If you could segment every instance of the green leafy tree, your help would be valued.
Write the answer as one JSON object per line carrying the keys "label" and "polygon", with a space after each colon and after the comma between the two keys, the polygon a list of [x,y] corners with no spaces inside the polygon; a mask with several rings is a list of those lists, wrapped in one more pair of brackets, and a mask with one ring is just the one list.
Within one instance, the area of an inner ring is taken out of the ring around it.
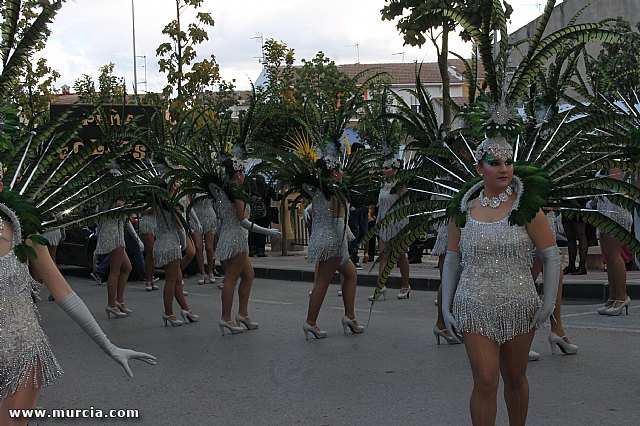
{"label": "green leafy tree", "polygon": [[636,24],[636,31],[633,30],[631,24],[621,18],[609,22],[608,26],[626,36],[624,43],[602,43],[602,49],[596,58],[590,57],[587,61],[588,79],[594,93],[599,93],[608,97],[623,96],[628,99],[633,98],[635,93],[640,93],[640,31],[640,22]]}
{"label": "green leafy tree", "polygon": [[214,25],[214,21],[210,13],[202,12],[196,12],[196,22],[190,23],[185,27],[181,20],[181,14],[191,8],[199,8],[204,0],[176,0],[176,18],[164,27],[162,33],[169,36],[172,41],[163,43],[155,51],[160,58],[158,62],[160,71],[166,73],[168,83],[163,92],[167,99],[172,95],[175,87],[175,97],[170,109],[173,115],[177,114],[192,104],[192,99],[206,87],[212,86],[219,78],[219,67],[213,54],[207,59],[193,63],[197,55],[195,47],[209,39],[208,32],[202,27]]}
{"label": "green leafy tree", "polygon": [[[436,49],[438,66],[443,87],[443,120],[445,127],[449,127],[452,119],[450,89],[450,78],[448,68],[449,44],[449,33],[456,30],[457,22],[443,14],[443,10],[455,10],[465,15],[467,19],[473,21],[478,19],[480,15],[478,13],[479,3],[488,3],[487,0],[476,1],[462,0],[387,0],[387,5],[381,10],[382,20],[393,20],[400,17],[396,26],[399,32],[403,34],[405,44],[413,46],[422,46],[428,39]],[[505,2],[507,19],[511,12],[510,6]],[[469,36],[463,32],[463,39],[468,40]],[[492,0],[488,0],[489,4],[494,2]]]}
{"label": "green leafy tree", "polygon": [[74,82],[74,89],[79,96],[81,102],[91,104],[96,106],[107,104],[121,104],[125,103],[126,89],[124,78],[113,76],[115,66],[112,62],[99,68],[100,73],[98,79],[98,86],[96,89],[96,84],[91,76],[84,74]]}

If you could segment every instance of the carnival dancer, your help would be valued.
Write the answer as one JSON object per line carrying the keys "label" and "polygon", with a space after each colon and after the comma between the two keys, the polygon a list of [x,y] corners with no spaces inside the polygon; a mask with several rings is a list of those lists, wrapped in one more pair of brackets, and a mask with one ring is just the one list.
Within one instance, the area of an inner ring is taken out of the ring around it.
{"label": "carnival dancer", "polygon": [[[222,301],[222,310],[219,325],[222,335],[228,330],[234,335],[243,332],[243,325],[249,330],[259,329],[259,324],[251,319],[248,312],[248,304],[254,277],[254,270],[248,256],[248,232],[258,232],[273,237],[280,235],[279,231],[258,226],[248,220],[249,208],[246,198],[242,196],[240,188],[243,184],[245,179],[245,162],[238,158],[234,157],[225,159],[222,164],[227,181],[226,188],[234,188],[219,193],[216,198],[218,203],[221,222],[218,244],[216,248],[215,257],[220,260],[225,272],[221,297]],[[238,289],[239,303],[238,310],[234,321],[231,316],[235,289],[238,280],[240,280]]]}
{"label": "carnival dancer", "polygon": [[[28,232],[41,225],[32,222],[37,215],[36,209],[26,200],[12,191],[3,191],[2,167],[0,163],[0,268],[4,271],[0,276],[0,325],[0,411],[0,425],[26,425],[29,419],[9,417],[10,410],[26,410],[35,408],[40,390],[62,375],[62,370],[51,349],[48,339],[39,324],[37,312],[31,298],[31,288],[38,285],[30,275],[29,270],[41,278],[62,309],[86,332],[103,351],[122,366],[129,376],[134,376],[127,362],[131,359],[138,359],[155,365],[155,357],[147,354],[117,347],[110,342],[78,295],[72,290],[51,259],[41,237],[31,236]],[[28,263],[19,260],[22,254],[31,252]]]}
{"label": "carnival dancer", "polygon": [[[107,283],[108,302],[105,309],[108,319],[113,315],[116,318],[122,318],[132,314],[132,310],[126,307],[124,303],[124,294],[129,275],[132,269],[131,263],[125,250],[124,229],[126,219],[107,219],[98,225],[98,234],[94,256],[105,255],[109,255],[109,264],[110,268]],[[124,205],[124,200],[117,200],[114,204],[120,207]]]}
{"label": "carnival dancer", "polygon": [[[200,228],[193,231],[196,253],[196,257],[200,274],[200,278],[198,284],[214,283],[216,278],[214,274],[214,244],[217,226],[217,216],[213,208],[212,202],[210,198],[201,198],[194,201],[192,208],[199,220]],[[205,272],[203,249],[203,240],[206,257],[206,261],[207,267]],[[204,194],[199,194],[199,197],[205,197]]]}
{"label": "carnival dancer", "polygon": [[[379,193],[378,200],[378,209],[377,222],[382,221],[390,212],[399,207],[397,203],[407,192],[407,186],[399,186],[393,178],[401,167],[401,160],[393,157],[385,160],[382,165],[382,174],[384,181]],[[379,277],[381,276],[390,259],[390,253],[385,252],[385,248],[390,240],[396,236],[409,222],[408,217],[402,220],[393,222],[378,231],[380,256],[379,263]],[[401,277],[401,289],[397,296],[398,299],[408,299],[410,295],[409,274],[409,264],[406,252],[400,254],[397,263],[400,269]],[[380,290],[380,294],[386,299],[386,286]],[[368,298],[371,301],[375,300],[373,295]]]}
{"label": "carnival dancer", "polygon": [[[199,321],[199,316],[193,313],[186,301],[183,286],[183,278],[181,264],[183,257],[182,253],[188,239],[184,228],[185,220],[182,212],[183,206],[177,201],[175,206],[166,201],[162,201],[155,207],[156,213],[157,234],[153,254],[155,267],[163,267],[165,271],[165,284],[163,288],[163,294],[164,312],[162,316],[165,326],[169,324],[173,327]],[[174,297],[180,307],[181,321],[173,312],[173,303]],[[180,186],[177,182],[170,182],[166,185],[171,185],[170,194],[174,195]]]}
{"label": "carnival dancer", "polygon": [[[346,219],[348,208],[341,204],[335,194],[324,193],[320,188],[306,186],[306,190],[312,198],[313,212],[313,228],[308,248],[308,263],[316,262],[314,287],[310,296],[306,321],[303,325],[303,330],[307,341],[310,333],[317,339],[328,337],[328,333],[320,328],[316,323],[330,282],[336,270],[342,275],[342,294],[344,309],[342,324],[345,333],[349,330],[356,334],[364,332],[364,327],[359,324],[355,317],[355,300],[357,280],[357,272],[348,252],[348,235],[350,231],[346,223]],[[344,175],[340,163],[340,159],[336,156],[329,155],[317,160],[316,165],[322,179],[340,183]]]}
{"label": "carnival dancer", "polygon": [[[535,167],[520,166],[521,173],[514,173],[513,149],[501,135],[484,140],[475,151],[476,171],[480,176],[466,185],[450,203],[448,245],[443,272],[442,291],[444,320],[449,333],[461,335],[466,348],[474,380],[474,386],[470,402],[471,418],[474,425],[495,424],[499,374],[503,377],[509,421],[511,425],[525,425],[528,406],[528,383],[526,377],[527,358],[536,327],[540,326],[550,317],[555,304],[560,268],[559,252],[548,222],[541,208],[546,201],[545,187],[539,179],[546,174]],[[532,281],[532,244],[543,262],[544,300],[540,301]],[[531,186],[531,176],[536,176],[537,181]]]}

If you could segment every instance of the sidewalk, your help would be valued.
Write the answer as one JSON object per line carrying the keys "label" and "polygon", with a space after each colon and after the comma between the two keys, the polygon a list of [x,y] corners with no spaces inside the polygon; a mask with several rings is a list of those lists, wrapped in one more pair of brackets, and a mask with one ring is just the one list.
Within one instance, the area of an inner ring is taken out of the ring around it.
{"label": "sidewalk", "polygon": [[[268,257],[250,257],[257,277],[262,278],[280,280],[313,282],[314,276],[314,264],[307,262],[306,251],[289,252],[289,256],[282,256],[278,253],[267,252]],[[605,300],[607,296],[607,272],[590,270],[587,275],[565,275],[563,286],[563,297],[569,299]],[[410,264],[410,286],[416,290],[429,290],[436,291],[440,285],[440,280],[436,257],[424,255],[420,264]],[[370,262],[362,264],[363,269],[358,271],[358,285],[372,287],[376,285],[378,266]],[[631,298],[640,298],[640,271],[628,271],[627,276],[628,293]],[[400,288],[400,274],[399,269],[395,267],[390,276],[388,286]],[[337,273],[334,279],[335,284],[339,282]],[[541,275],[538,279],[539,284],[541,280]]]}

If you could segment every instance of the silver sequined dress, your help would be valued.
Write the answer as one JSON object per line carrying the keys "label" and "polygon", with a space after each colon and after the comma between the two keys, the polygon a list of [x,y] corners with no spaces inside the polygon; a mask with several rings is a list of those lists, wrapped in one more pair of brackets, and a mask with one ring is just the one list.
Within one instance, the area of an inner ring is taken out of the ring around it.
{"label": "silver sequined dress", "polygon": [[[613,203],[605,196],[601,197],[597,197],[597,211],[613,220],[629,232],[633,223],[633,217],[631,212]],[[598,239],[602,233],[602,232],[598,227],[597,232]]]}
{"label": "silver sequined dress", "polygon": [[95,252],[96,255],[103,255],[108,254],[115,249],[119,247],[125,247],[124,235],[125,219],[110,219],[101,223],[98,228],[98,234]]}
{"label": "silver sequined dress", "polygon": [[[12,249],[6,254],[0,258],[0,398],[4,398],[15,393],[22,386],[26,385],[38,388],[48,386],[57,378],[64,373],[52,352],[48,339],[39,324],[36,308],[32,300],[31,293],[32,286],[38,286],[29,273],[27,264],[19,262]],[[13,246],[21,241],[21,231],[19,223],[14,214],[5,205],[0,205],[0,209],[11,218],[14,227]],[[25,383],[27,377],[34,368],[36,373],[30,385]],[[0,222],[0,235],[5,226],[4,222]]]}
{"label": "silver sequined dress", "polygon": [[[217,260],[224,261],[230,259],[239,254],[249,252],[248,239],[248,230],[241,227],[234,204],[225,193],[220,193],[217,197],[220,225],[218,242],[214,256]],[[247,218],[250,213],[248,205],[245,205]]]}
{"label": "silver sequined dress", "polygon": [[171,213],[166,209],[158,208],[156,216],[156,221],[157,231],[153,251],[154,267],[163,267],[172,261],[182,258],[182,243],[181,238],[184,238],[184,230],[180,227]]}
{"label": "silver sequined dress", "polygon": [[313,213],[312,231],[308,246],[308,262],[313,263],[326,260],[333,257],[337,257],[341,258],[341,265],[344,265],[350,258],[348,250],[348,226],[345,228],[345,221],[344,217],[336,218],[333,217],[331,200],[326,198],[324,194],[320,191],[314,191],[312,199]]}
{"label": "silver sequined dress", "polygon": [[211,200],[206,198],[198,201],[193,205],[193,209],[196,213],[201,225],[202,229],[201,231],[203,235],[209,232],[216,233],[218,219],[213,207]]}
{"label": "silver sequined dress", "polygon": [[461,264],[461,274],[453,303],[453,313],[460,331],[486,336],[500,345],[513,338],[530,330],[529,324],[537,310],[541,307],[542,303],[536,292],[531,274],[532,258],[532,243],[524,226],[509,225],[508,217],[496,222],[482,222],[474,220],[468,212],[466,224],[461,230],[460,242]]}
{"label": "silver sequined dress", "polygon": [[155,213],[145,213],[140,216],[138,227],[138,231],[139,235],[150,234],[155,236],[157,232],[157,228],[156,217]]}
{"label": "silver sequined dress", "polygon": [[47,240],[50,246],[56,246],[60,244],[64,240],[65,236],[64,228],[58,228],[56,229],[47,231],[42,233],[41,236]]}
{"label": "silver sequined dress", "polygon": [[[393,207],[394,205],[400,197],[397,193],[391,193],[391,190],[395,184],[385,184],[380,191],[378,201],[378,213],[376,223],[380,222],[389,212],[398,208],[398,206]],[[392,223],[380,230],[378,234],[381,240],[388,241],[397,235],[409,222],[408,217]]]}
{"label": "silver sequined dress", "polygon": [[445,224],[438,227],[436,241],[431,251],[431,255],[438,256],[446,254],[448,243],[448,226],[449,225]]}

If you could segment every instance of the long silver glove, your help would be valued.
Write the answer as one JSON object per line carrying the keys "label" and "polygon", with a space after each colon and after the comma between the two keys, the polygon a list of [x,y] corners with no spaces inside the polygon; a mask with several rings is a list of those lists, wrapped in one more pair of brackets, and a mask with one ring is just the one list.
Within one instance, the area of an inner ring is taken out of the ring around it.
{"label": "long silver glove", "polygon": [[542,326],[545,321],[549,319],[555,307],[556,298],[558,289],[560,273],[560,257],[557,245],[553,245],[543,250],[539,250],[536,257],[542,259],[543,263],[543,285],[544,293],[542,306],[535,314],[530,324],[531,329]]}
{"label": "long silver glove", "polygon": [[448,251],[447,250],[443,266],[441,289],[442,297],[442,313],[446,328],[451,336],[457,339],[460,335],[457,329],[457,325],[454,317],[452,313],[452,305],[454,297],[458,284],[460,276],[460,252]]}
{"label": "long silver glove", "polygon": [[259,226],[245,218],[241,222],[240,220],[240,225],[245,229],[249,230],[249,232],[253,232],[258,233],[272,237],[280,236],[280,232],[278,230],[270,228],[266,228]]}
{"label": "long silver glove", "polygon": [[120,348],[111,343],[99,326],[84,303],[75,292],[71,292],[61,301],[57,303],[85,332],[104,352],[121,365],[129,376],[133,378],[133,374],[128,364],[129,359],[138,359],[153,365],[157,364],[154,356],[141,352]]}

